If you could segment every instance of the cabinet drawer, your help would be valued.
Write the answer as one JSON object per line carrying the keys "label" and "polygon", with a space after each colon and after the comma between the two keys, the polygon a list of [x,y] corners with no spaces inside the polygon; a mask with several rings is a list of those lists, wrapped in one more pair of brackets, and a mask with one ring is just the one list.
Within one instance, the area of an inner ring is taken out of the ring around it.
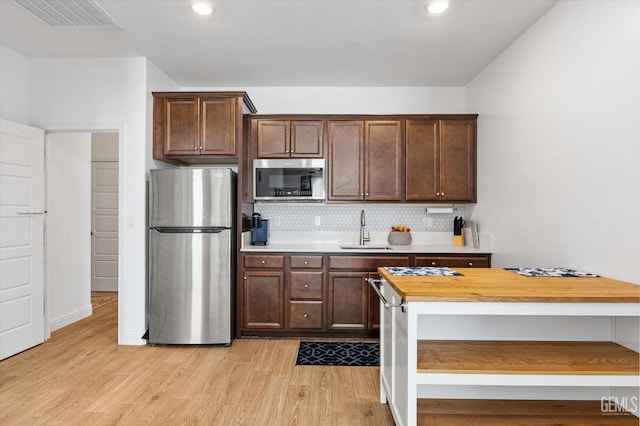
{"label": "cabinet drawer", "polygon": [[284,255],[244,255],[244,268],[284,268]]}
{"label": "cabinet drawer", "polygon": [[323,305],[321,301],[308,301],[304,302],[298,301],[291,301],[289,307],[289,329],[323,329]]}
{"label": "cabinet drawer", "polygon": [[306,272],[292,271],[289,273],[290,295],[290,299],[305,299],[310,300],[323,298],[323,289],[324,273],[321,271]]}
{"label": "cabinet drawer", "polygon": [[461,257],[439,256],[416,256],[416,266],[439,267],[473,267],[486,268],[490,267],[490,258],[487,256],[467,256]]}
{"label": "cabinet drawer", "polygon": [[322,268],[323,264],[323,256],[314,256],[316,255],[309,256],[305,256],[292,255],[290,258],[290,268],[296,268],[300,269],[305,268],[313,268],[315,269]]}
{"label": "cabinet drawer", "polygon": [[364,256],[329,256],[329,269],[353,270],[376,271],[378,267],[395,266],[404,267],[409,266],[409,257],[386,257],[380,256],[376,257]]}

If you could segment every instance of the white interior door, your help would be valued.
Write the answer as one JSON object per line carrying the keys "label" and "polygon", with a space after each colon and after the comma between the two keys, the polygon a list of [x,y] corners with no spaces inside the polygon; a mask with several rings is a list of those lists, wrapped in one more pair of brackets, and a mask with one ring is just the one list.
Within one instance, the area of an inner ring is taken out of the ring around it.
{"label": "white interior door", "polygon": [[44,270],[44,195],[44,134],[42,130],[0,119],[0,360],[42,343],[45,339]]}
{"label": "white interior door", "polygon": [[92,274],[91,291],[118,292],[118,161],[92,161]]}

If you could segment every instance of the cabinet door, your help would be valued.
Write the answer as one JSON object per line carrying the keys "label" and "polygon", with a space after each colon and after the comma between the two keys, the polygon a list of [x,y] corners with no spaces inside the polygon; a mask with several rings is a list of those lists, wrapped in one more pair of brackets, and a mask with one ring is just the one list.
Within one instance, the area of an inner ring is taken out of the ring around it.
{"label": "cabinet door", "polygon": [[165,125],[164,150],[164,155],[197,155],[199,151],[198,132],[198,103],[196,98],[178,98],[174,99],[165,99],[165,115],[164,119]]}
{"label": "cabinet door", "polygon": [[323,327],[323,301],[289,301],[289,329],[312,329],[321,330]]}
{"label": "cabinet door", "polygon": [[[379,330],[380,326],[380,303],[378,295],[367,281],[368,301],[368,330]],[[376,280],[380,279],[380,275],[377,273],[370,273],[368,277]]]}
{"label": "cabinet door", "polygon": [[416,256],[415,263],[416,261],[416,266],[439,267],[465,267],[490,268],[490,255],[477,255],[475,256]]}
{"label": "cabinet door", "polygon": [[367,306],[368,304],[368,292],[365,283],[368,274],[359,272],[329,272],[328,311],[328,329],[333,330],[366,330],[368,326]]}
{"label": "cabinet door", "polygon": [[289,157],[290,145],[290,122],[286,120],[258,120],[257,125],[257,154],[258,158],[280,158]]}
{"label": "cabinet door", "polygon": [[440,200],[476,202],[476,197],[476,124],[475,120],[440,120]]}
{"label": "cabinet door", "polygon": [[249,329],[280,329],[284,328],[284,271],[245,271],[244,278],[243,327]]}
{"label": "cabinet door", "polygon": [[200,105],[200,145],[199,149],[201,155],[236,155],[236,98],[202,98]]}
{"label": "cabinet door", "polygon": [[256,268],[277,269],[284,268],[285,259],[284,255],[260,255],[246,254],[243,256],[244,260],[244,268]]}
{"label": "cabinet door", "polygon": [[406,157],[405,161],[406,167],[406,201],[427,201],[438,200],[439,184],[439,164],[437,160],[438,120],[406,120]]}
{"label": "cabinet door", "polygon": [[328,165],[329,171],[327,200],[362,200],[364,196],[363,168],[364,140],[364,121],[330,121],[328,125],[329,139],[329,158]]}
{"label": "cabinet door", "polygon": [[289,271],[289,295],[291,299],[306,300],[322,300],[323,296],[324,271]]}
{"label": "cabinet door", "polygon": [[378,201],[400,201],[403,196],[403,156],[404,150],[402,134],[402,121],[366,121],[365,126],[365,200]]}
{"label": "cabinet door", "polygon": [[291,121],[291,136],[290,153],[291,157],[312,158],[323,158],[323,121]]}
{"label": "cabinet door", "polygon": [[290,263],[290,268],[294,269],[318,269],[323,267],[323,255],[289,255]]}

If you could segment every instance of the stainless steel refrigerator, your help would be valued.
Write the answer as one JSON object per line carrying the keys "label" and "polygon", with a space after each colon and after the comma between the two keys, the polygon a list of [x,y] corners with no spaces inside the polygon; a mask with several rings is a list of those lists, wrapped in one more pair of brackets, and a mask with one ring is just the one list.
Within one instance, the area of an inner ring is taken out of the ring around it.
{"label": "stainless steel refrigerator", "polygon": [[237,176],[232,170],[220,168],[178,168],[150,170],[149,195],[149,324],[148,342],[154,344],[231,344],[234,326],[235,260],[235,223]]}

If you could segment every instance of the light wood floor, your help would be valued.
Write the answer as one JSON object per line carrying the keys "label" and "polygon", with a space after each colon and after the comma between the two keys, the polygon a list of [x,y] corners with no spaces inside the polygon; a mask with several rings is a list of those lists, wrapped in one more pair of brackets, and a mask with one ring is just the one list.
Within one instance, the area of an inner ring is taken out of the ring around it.
{"label": "light wood floor", "polygon": [[137,425],[141,424],[160,425],[200,424],[205,425],[394,425],[388,406],[378,403],[378,367],[337,367],[295,366],[298,340],[241,339],[235,341],[231,347],[153,346],[117,346],[117,301],[97,307],[92,316],[53,333],[51,339],[39,346],[0,362],[0,425]]}

